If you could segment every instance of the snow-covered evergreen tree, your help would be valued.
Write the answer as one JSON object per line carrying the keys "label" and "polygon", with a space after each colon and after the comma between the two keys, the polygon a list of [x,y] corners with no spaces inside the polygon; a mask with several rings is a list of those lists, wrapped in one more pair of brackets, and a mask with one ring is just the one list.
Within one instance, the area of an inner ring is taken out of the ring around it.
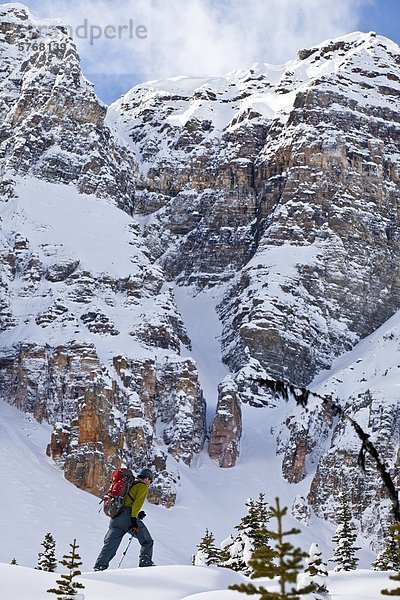
{"label": "snow-covered evergreen tree", "polygon": [[234,538],[231,535],[221,543],[221,550],[219,566],[231,569],[237,571],[241,571],[246,569],[246,564],[243,557],[244,546],[247,541],[243,536],[239,535]]}
{"label": "snow-covered evergreen tree", "polygon": [[218,565],[219,566],[225,566],[225,563],[229,560],[230,556],[230,549],[234,542],[232,535],[229,535],[226,539],[221,542],[220,546],[219,555],[220,559]]}
{"label": "snow-covered evergreen tree", "polygon": [[314,584],[315,591],[311,592],[308,597],[313,600],[328,600],[331,598],[327,587],[327,581],[328,573],[327,566],[322,557],[322,553],[316,543],[313,543],[310,547],[309,554],[305,561],[307,565],[303,574],[298,577],[297,589],[300,590],[305,588],[311,584]]}
{"label": "snow-covered evergreen tree", "polygon": [[355,546],[357,535],[355,526],[352,523],[352,517],[349,504],[344,494],[339,494],[338,504],[336,512],[337,516],[337,528],[332,540],[336,544],[333,557],[329,560],[336,563],[335,571],[350,571],[356,569],[359,560],[355,555],[356,551],[361,548]]}
{"label": "snow-covered evergreen tree", "polygon": [[257,502],[250,498],[246,501],[247,513],[235,528],[238,532],[237,536],[228,543],[224,543],[225,559],[220,561],[220,566],[243,572],[249,576],[252,571],[249,563],[255,550],[263,547],[268,546],[269,536],[267,529],[269,518],[269,511],[264,494],[260,493]]}
{"label": "snow-covered evergreen tree", "polygon": [[57,566],[57,562],[55,554],[55,542],[53,537],[51,533],[47,533],[41,545],[44,547],[44,551],[39,553],[38,558],[38,563],[36,569],[50,572],[54,572]]}
{"label": "snow-covered evergreen tree", "polygon": [[255,549],[268,544],[269,538],[267,530],[269,519],[269,509],[265,499],[265,494],[260,493],[257,501],[252,500],[251,498],[247,500],[246,505],[247,509],[247,513],[241,520],[239,524],[235,527],[238,531],[240,533],[244,532],[252,541]]}
{"label": "snow-covered evergreen tree", "polygon": [[400,562],[399,541],[397,540],[396,529],[396,524],[389,527],[385,534],[385,545],[383,550],[378,555],[376,559],[372,564],[372,569],[378,571],[386,571],[391,570],[396,571],[400,571]]}
{"label": "snow-covered evergreen tree", "polygon": [[62,597],[61,600],[68,598],[77,594],[77,590],[84,588],[83,584],[73,580],[82,573],[81,572],[78,567],[83,564],[77,551],[79,547],[74,539],[72,544],[70,544],[71,549],[70,553],[63,556],[63,560],[58,561],[64,566],[67,567],[69,573],[61,574],[60,579],[56,580],[59,588],[52,588],[46,591]]}
{"label": "snow-covered evergreen tree", "polygon": [[[266,577],[272,579],[278,576],[279,592],[270,592],[265,587],[248,584],[233,585],[228,588],[249,594],[260,594],[260,600],[300,600],[300,597],[313,591],[315,587],[312,583],[304,588],[296,590],[295,586],[299,572],[302,568],[302,559],[307,555],[299,548],[294,547],[291,543],[285,540],[287,536],[299,533],[299,529],[283,530],[283,518],[287,513],[287,507],[280,508],[279,498],[275,498],[275,506],[270,510],[271,518],[276,518],[277,524],[276,531],[266,530],[271,542],[275,542],[275,548],[265,545],[254,552],[249,564],[252,569],[251,579]],[[291,589],[287,589],[288,584],[292,584]]]}
{"label": "snow-covered evergreen tree", "polygon": [[18,564],[15,558],[12,559],[10,564],[13,565],[18,565]]}
{"label": "snow-covered evergreen tree", "polygon": [[[400,558],[400,523],[395,523],[392,527],[394,534],[394,538],[396,542],[397,546],[397,551]],[[398,587],[391,590],[384,589],[380,592],[384,595],[391,596],[400,596],[400,584]],[[397,582],[400,582],[400,569],[395,574],[390,576],[390,579]]]}
{"label": "snow-covered evergreen tree", "polygon": [[215,539],[213,533],[208,531],[208,529],[206,529],[204,537],[201,540],[197,547],[197,552],[193,559],[193,564],[197,566],[208,566],[212,564],[218,564],[220,560],[220,551],[215,544]]}

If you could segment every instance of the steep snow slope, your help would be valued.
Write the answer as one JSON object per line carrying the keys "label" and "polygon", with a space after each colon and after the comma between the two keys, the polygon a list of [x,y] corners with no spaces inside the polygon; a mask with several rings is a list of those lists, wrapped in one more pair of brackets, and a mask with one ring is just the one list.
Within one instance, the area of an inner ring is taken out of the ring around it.
{"label": "steep snow slope", "polygon": [[[160,294],[155,304],[149,288],[147,303],[129,302],[122,289],[113,289],[113,282],[126,280],[137,281],[143,292],[146,284],[143,280],[147,276],[155,287],[162,285],[162,274],[159,268],[152,265],[141,238],[138,226],[128,215],[105,200],[77,193],[75,187],[47,183],[33,178],[17,178],[15,189],[15,197],[0,206],[2,225],[2,251],[3,255],[13,247],[16,237],[20,243],[19,253],[15,267],[18,276],[9,285],[11,311],[16,321],[24,323],[23,341],[63,343],[82,335],[93,342],[99,355],[104,360],[108,360],[117,352],[124,353],[135,347],[135,355],[151,356],[137,343],[133,345],[132,334],[143,321],[143,313],[151,322],[153,312],[162,318],[163,307],[168,305],[168,290]],[[82,328],[83,315],[91,311],[97,314],[104,313],[109,317],[109,327],[104,326],[104,333],[111,332],[109,336],[95,335],[102,332],[100,322],[97,332],[86,327]],[[38,322],[37,315],[48,312],[58,297],[67,310],[47,323]],[[3,332],[1,345],[5,346],[21,340],[20,327]],[[86,274],[86,287],[72,292],[69,279],[72,273]],[[30,273],[25,265],[34,259],[34,273]],[[66,318],[68,310],[72,310],[76,319]],[[101,286],[99,280],[107,276],[108,280]]]}
{"label": "steep snow slope", "polygon": [[[0,400],[0,472],[2,481],[7,482],[3,494],[5,506],[9,507],[8,517],[4,522],[0,546],[0,560],[9,563],[14,556],[20,565],[35,566],[45,533],[50,530],[56,540],[58,549],[67,548],[72,536],[78,539],[85,570],[90,570],[99,551],[109,521],[99,510],[98,498],[81,491],[64,479],[63,474],[45,455],[50,429],[47,425],[38,423],[31,417]],[[259,491],[266,491],[270,501],[276,493],[290,497],[290,490],[282,482],[273,452],[263,459],[261,453],[268,450],[268,444],[274,444],[271,438],[265,442],[263,438],[267,435],[267,428],[253,423],[249,414],[248,438],[244,441],[245,447],[244,456],[238,468],[233,470],[220,470],[204,455],[193,472],[180,466],[182,481],[182,489],[175,508],[169,509],[146,504],[146,522],[155,539],[155,561],[159,564],[189,564],[206,527],[213,530],[219,542],[226,538],[245,512],[244,504],[249,496],[258,496]],[[138,548],[133,544],[124,562],[126,567],[137,565]],[[322,527],[317,537],[322,544],[329,539],[330,531]],[[306,545],[314,540],[314,532],[304,530],[303,541]],[[112,563],[115,569],[120,555]],[[230,509],[225,510],[228,498]]]}
{"label": "steep snow slope", "polygon": [[[350,430],[337,435],[346,426],[342,423],[329,423],[318,413],[318,404],[311,404],[308,411],[295,407],[293,402],[275,401],[275,405],[255,407],[248,404],[243,405],[243,431],[239,461],[234,469],[219,469],[204,452],[200,453],[190,469],[179,462],[172,466],[180,475],[176,506],[169,510],[147,504],[147,523],[156,541],[155,561],[159,564],[188,564],[206,527],[214,532],[218,544],[231,532],[245,511],[244,503],[248,497],[257,497],[262,490],[271,504],[277,494],[300,520],[302,532],[298,542],[306,549],[314,540],[319,543],[327,559],[332,553],[331,537],[335,526],[323,522],[307,508],[306,500],[317,467],[319,480],[318,493],[324,496],[323,502],[315,505],[320,515],[320,505],[325,507],[323,515],[333,520],[335,483],[331,470],[323,468],[325,456],[330,457],[329,447],[344,446],[350,458],[354,453],[354,465],[350,461],[346,476],[353,481],[361,476],[355,462],[360,445]],[[2,434],[4,447],[0,453],[4,482],[21,471],[34,474],[28,486],[28,511],[23,510],[25,495],[18,496],[17,512],[22,515],[21,529],[29,532],[29,545],[21,544],[20,533],[16,537],[13,519],[7,523],[3,540],[0,545],[0,559],[7,562],[15,555],[21,564],[34,566],[39,545],[48,528],[64,545],[74,530],[81,544],[86,570],[90,568],[97,553],[107,522],[107,518],[97,514],[97,499],[76,489],[63,479],[63,475],[43,456],[50,428],[38,424],[29,417],[2,403],[2,428],[6,433],[11,422],[12,443]],[[388,411],[391,405],[390,398],[396,398],[397,383],[381,373],[381,369],[393,369],[397,359],[399,317],[397,316],[338,362],[332,377],[326,372],[312,388],[320,392],[334,392],[337,386],[342,386],[341,400],[347,406],[350,392],[355,396],[369,388],[373,397],[379,393],[388,399]],[[212,367],[209,373],[212,382],[215,374],[223,371],[218,345],[210,343],[200,327],[202,312],[183,310],[197,356],[203,356]],[[295,467],[304,466],[303,478],[295,480],[287,475],[293,465],[290,448],[304,448],[302,435],[310,438],[305,455],[296,454]],[[36,492],[43,485],[50,496],[40,501],[39,515],[33,520]],[[374,557],[360,539],[364,546],[361,565],[367,568]],[[199,307],[212,306],[206,292],[194,302]],[[351,414],[368,429],[368,424],[362,420],[363,411],[359,414],[350,401]],[[136,565],[137,548],[133,547],[125,566]],[[60,503],[64,506],[62,521],[69,525],[64,532],[59,526]],[[369,498],[371,509],[365,516],[364,526],[377,509]],[[202,385],[207,389],[208,365],[202,373]],[[13,506],[15,491],[10,488],[7,503]],[[182,289],[177,303],[183,307],[186,300]],[[69,507],[75,503],[75,498],[79,499],[77,510],[69,513]],[[384,451],[389,437],[384,435],[380,445]],[[289,517],[288,523],[299,527],[299,522]],[[317,429],[320,433],[318,444],[313,442]],[[372,471],[374,486],[380,486]],[[391,457],[396,449],[390,446]],[[360,489],[367,486],[360,481]],[[381,359],[375,359],[377,350]],[[26,443],[31,449],[26,453]],[[382,402],[380,410],[386,410]],[[282,468],[286,477],[282,479]]]}
{"label": "steep snow slope", "polygon": [[103,520],[98,513],[98,499],[91,495],[80,491],[72,484],[65,480],[62,473],[45,454],[51,430],[51,426],[44,424],[39,425],[31,415],[22,412],[0,400],[0,475],[3,483],[2,492],[6,509],[2,525],[2,533],[0,545],[1,561],[9,563],[14,556],[21,565],[36,567],[37,554],[43,549],[40,545],[47,531],[52,533],[57,543],[57,553],[62,548],[67,548],[72,536],[78,537],[83,556],[92,556],[101,539],[100,532],[104,525]]}
{"label": "steep snow slope", "polygon": [[[177,306],[191,341],[191,347],[190,354],[196,362],[199,374],[199,379],[207,405],[207,412],[209,420],[214,417],[217,404],[218,394],[217,389],[219,384],[229,372],[227,366],[223,363],[220,342],[222,327],[216,309],[217,304],[221,301],[224,291],[223,286],[200,293],[194,288],[183,286],[174,286],[174,295]],[[183,347],[182,352],[187,354],[187,349]]]}

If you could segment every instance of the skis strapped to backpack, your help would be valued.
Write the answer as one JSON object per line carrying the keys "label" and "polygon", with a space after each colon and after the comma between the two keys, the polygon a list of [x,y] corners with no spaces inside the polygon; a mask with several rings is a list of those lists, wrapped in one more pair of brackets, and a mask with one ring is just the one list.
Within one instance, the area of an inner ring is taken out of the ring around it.
{"label": "skis strapped to backpack", "polygon": [[104,513],[111,518],[121,513],[124,508],[124,499],[127,497],[132,486],[139,482],[135,477],[131,470],[126,468],[121,468],[113,471],[110,480],[111,484],[102,500]]}

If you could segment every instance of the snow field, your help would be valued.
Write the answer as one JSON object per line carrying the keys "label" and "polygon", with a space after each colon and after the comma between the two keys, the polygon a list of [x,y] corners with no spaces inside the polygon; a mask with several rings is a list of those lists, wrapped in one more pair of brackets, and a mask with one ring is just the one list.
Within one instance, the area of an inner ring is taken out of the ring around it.
{"label": "snow field", "polygon": [[[85,585],[85,589],[81,590],[87,600],[109,600],[114,597],[123,600],[131,600],[135,598],[143,600],[236,600],[248,598],[247,595],[227,589],[230,584],[245,582],[246,578],[230,570],[213,567],[198,567],[175,565],[158,567],[112,570],[99,573],[84,573],[77,579]],[[0,564],[1,600],[49,600],[56,597],[45,592],[48,588],[53,586],[59,574],[39,571],[25,567]],[[344,573],[329,573],[329,587],[332,600],[380,600],[382,588],[391,587],[388,583],[388,573],[359,570],[354,572]],[[261,579],[257,581],[273,592],[277,587],[269,580]]]}

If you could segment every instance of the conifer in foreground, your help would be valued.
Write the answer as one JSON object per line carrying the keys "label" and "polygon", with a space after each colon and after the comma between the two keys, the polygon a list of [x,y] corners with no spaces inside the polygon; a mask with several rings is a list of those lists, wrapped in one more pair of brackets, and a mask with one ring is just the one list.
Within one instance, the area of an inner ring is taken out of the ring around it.
{"label": "conifer in foreground", "polygon": [[64,566],[67,567],[69,573],[61,574],[60,579],[56,580],[59,588],[52,588],[46,591],[58,595],[56,596],[61,596],[61,600],[67,599],[77,594],[77,589],[81,589],[85,586],[81,583],[73,580],[82,573],[81,572],[78,567],[83,564],[77,551],[79,547],[74,539],[72,544],[70,544],[71,549],[70,553],[63,556],[63,560],[58,561]]}
{"label": "conifer in foreground", "polygon": [[[395,540],[397,544],[397,552],[400,559],[400,523],[397,523],[392,526],[394,533]],[[391,590],[385,589],[381,591],[382,594],[388,596],[400,596],[400,585],[396,588]],[[390,579],[397,582],[400,582],[400,570],[390,577]]]}
{"label": "conifer in foreground", "polygon": [[264,587],[251,584],[231,585],[229,589],[240,591],[250,595],[259,594],[261,600],[300,600],[300,595],[315,591],[315,586],[311,584],[304,588],[296,591],[295,586],[299,572],[302,568],[302,559],[308,555],[300,549],[295,547],[289,542],[284,539],[288,536],[300,533],[298,529],[283,530],[283,518],[287,513],[287,507],[280,508],[279,498],[275,498],[275,506],[270,509],[271,518],[275,518],[277,522],[277,531],[266,530],[271,542],[275,542],[274,547],[264,546],[255,551],[249,563],[253,571],[250,578],[254,579],[262,577],[278,578],[279,592],[271,592]]}
{"label": "conifer in foreground", "polygon": [[57,566],[57,562],[55,554],[55,542],[51,533],[47,533],[41,545],[44,547],[44,551],[39,553],[38,558],[38,563],[35,568],[38,570],[42,570],[50,572],[54,572]]}

